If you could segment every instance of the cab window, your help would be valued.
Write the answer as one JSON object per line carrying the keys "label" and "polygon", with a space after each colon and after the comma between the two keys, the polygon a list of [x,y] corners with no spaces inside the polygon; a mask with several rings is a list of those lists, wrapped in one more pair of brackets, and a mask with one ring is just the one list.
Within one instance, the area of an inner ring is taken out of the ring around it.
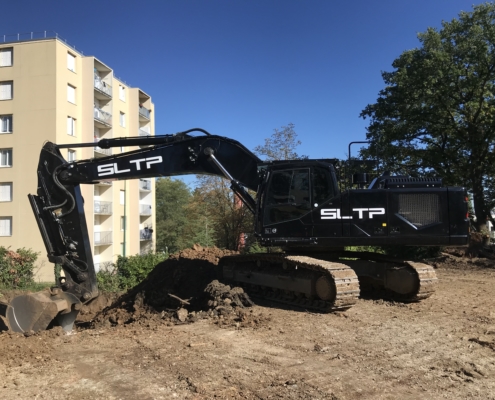
{"label": "cab window", "polygon": [[273,172],[267,194],[264,223],[267,224],[276,223],[299,218],[310,210],[310,198],[309,169],[300,169],[298,170],[277,171]]}

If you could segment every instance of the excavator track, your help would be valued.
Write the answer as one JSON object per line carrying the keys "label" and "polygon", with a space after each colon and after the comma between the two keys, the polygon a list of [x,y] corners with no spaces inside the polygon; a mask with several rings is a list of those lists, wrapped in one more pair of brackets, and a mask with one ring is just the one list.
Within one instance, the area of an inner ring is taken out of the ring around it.
{"label": "excavator track", "polygon": [[224,257],[220,262],[224,278],[246,288],[250,295],[294,306],[326,313],[347,309],[356,303],[360,293],[358,277],[351,268],[341,263],[321,260],[305,256],[292,256],[280,254],[256,254],[254,255],[240,255]]}
{"label": "excavator track", "polygon": [[417,284],[417,291],[402,296],[394,293],[394,297],[403,301],[409,302],[413,302],[423,300],[431,296],[435,292],[438,281],[434,268],[426,264],[417,262],[408,261],[404,261],[404,263],[407,267],[412,268],[417,276],[418,281]]}
{"label": "excavator track", "polygon": [[418,262],[391,259],[384,257],[380,259],[374,254],[369,257],[376,259],[372,261],[368,260],[361,254],[361,259],[356,261],[342,260],[341,262],[353,269],[359,278],[363,295],[369,295],[404,302],[414,302],[423,300],[431,296],[435,291],[438,280],[434,268],[426,264]]}

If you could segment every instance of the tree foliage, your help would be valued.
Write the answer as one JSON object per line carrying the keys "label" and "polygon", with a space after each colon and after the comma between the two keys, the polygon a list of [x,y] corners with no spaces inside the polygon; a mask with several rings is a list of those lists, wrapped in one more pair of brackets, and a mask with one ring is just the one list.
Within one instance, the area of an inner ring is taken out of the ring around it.
{"label": "tree foliage", "polygon": [[218,247],[239,251],[243,235],[248,234],[252,232],[253,215],[234,194],[230,187],[230,183],[226,180],[222,178],[214,176],[198,176],[197,186],[194,193],[196,197],[203,206],[206,214],[211,224],[209,233]]}
{"label": "tree foliage", "polygon": [[381,73],[386,87],[379,92],[379,96],[375,104],[370,104],[362,111],[361,116],[370,120],[366,135],[371,144],[362,154],[369,156],[378,155],[388,169],[413,175],[438,175],[443,177],[446,184],[464,186],[471,191],[478,223],[482,224],[490,215],[490,211],[495,205],[495,38],[495,3],[485,3],[474,7],[473,12],[461,12],[458,19],[443,23],[440,30],[429,28],[418,36],[421,47],[405,51],[392,64],[394,71]]}
{"label": "tree foliage", "polygon": [[295,150],[301,143],[301,141],[297,139],[297,134],[295,131],[295,126],[292,122],[286,126],[282,126],[281,129],[274,129],[274,133],[270,137],[265,139],[265,144],[256,146],[253,152],[266,160],[279,160],[302,159],[307,158],[307,156],[301,156],[296,153]]}
{"label": "tree foliage", "polygon": [[185,183],[179,180],[173,180],[170,178],[163,178],[156,181],[156,234],[157,240],[156,247],[157,251],[165,251],[174,252],[189,246],[193,244],[191,236],[186,234],[186,230],[189,220],[187,209],[191,198],[191,194],[189,189]]}

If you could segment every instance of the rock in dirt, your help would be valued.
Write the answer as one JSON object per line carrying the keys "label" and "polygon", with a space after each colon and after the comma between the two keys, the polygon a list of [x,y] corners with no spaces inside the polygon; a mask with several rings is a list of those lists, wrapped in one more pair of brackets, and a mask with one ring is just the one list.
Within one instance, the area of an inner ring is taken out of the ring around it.
{"label": "rock in dirt", "polygon": [[218,281],[219,271],[218,263],[222,257],[238,253],[216,248],[204,248],[196,244],[193,248],[184,250],[172,255],[165,261],[159,264],[151,271],[146,279],[116,300],[113,304],[106,308],[94,318],[95,325],[114,325],[153,320],[158,321],[163,320],[174,323],[194,321],[198,319],[219,316],[225,317],[235,313],[236,309],[252,306],[252,301],[242,288],[227,286]]}

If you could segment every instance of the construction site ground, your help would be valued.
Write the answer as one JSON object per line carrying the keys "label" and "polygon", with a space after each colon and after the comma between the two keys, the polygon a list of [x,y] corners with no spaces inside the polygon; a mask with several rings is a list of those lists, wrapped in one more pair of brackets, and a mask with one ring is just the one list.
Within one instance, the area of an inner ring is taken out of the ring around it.
{"label": "construction site ground", "polygon": [[[0,399],[337,399],[495,399],[495,261],[446,255],[433,262],[439,279],[438,288],[433,296],[419,303],[405,304],[376,299],[360,299],[355,306],[345,312],[319,314],[256,301],[254,306],[242,305],[237,292],[219,305],[221,286],[214,287],[217,298],[206,299],[202,309],[188,310],[186,303],[167,303],[161,312],[151,312],[139,290],[119,301],[103,295],[91,308],[87,308],[73,334],[67,335],[59,328],[28,335],[16,334],[5,331],[0,333]],[[182,276],[168,274],[168,278],[183,286],[186,279],[192,279],[193,256],[174,260],[176,270],[186,260],[189,268]],[[166,293],[188,300],[187,293],[172,292]],[[156,274],[147,283],[153,282],[155,289],[161,284]],[[200,257],[203,269],[208,261],[208,257]],[[111,308],[97,314],[105,306],[111,304]],[[4,301],[13,293],[3,293]]]}

